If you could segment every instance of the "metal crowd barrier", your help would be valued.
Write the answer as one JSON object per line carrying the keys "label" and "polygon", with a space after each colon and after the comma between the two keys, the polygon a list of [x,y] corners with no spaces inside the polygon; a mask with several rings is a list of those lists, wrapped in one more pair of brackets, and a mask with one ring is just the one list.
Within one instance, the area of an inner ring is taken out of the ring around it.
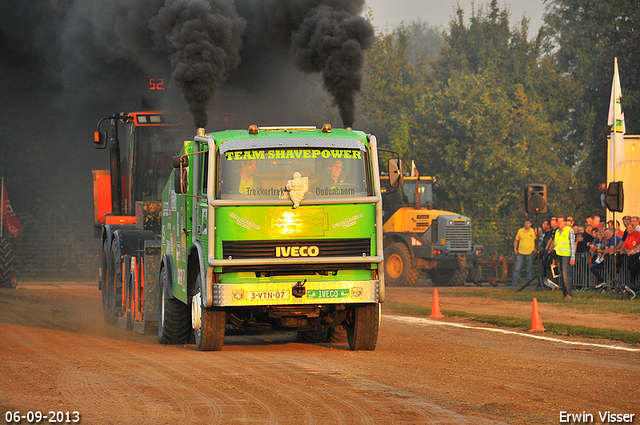
{"label": "metal crowd barrier", "polygon": [[[635,282],[631,282],[631,277],[627,265],[628,256],[624,255],[617,255],[615,259],[613,256],[606,257],[604,261],[604,266],[602,270],[602,275],[606,283],[611,282],[617,277],[623,285],[627,285],[633,287],[639,286],[640,275],[637,277]],[[586,252],[582,253],[576,253],[576,263],[573,269],[573,289],[582,291],[592,289],[599,283],[594,275],[590,272],[591,262],[591,253]],[[548,276],[551,280],[560,285],[560,277],[554,278]],[[616,258],[619,266],[616,272]],[[547,272],[547,275],[551,274]]]}

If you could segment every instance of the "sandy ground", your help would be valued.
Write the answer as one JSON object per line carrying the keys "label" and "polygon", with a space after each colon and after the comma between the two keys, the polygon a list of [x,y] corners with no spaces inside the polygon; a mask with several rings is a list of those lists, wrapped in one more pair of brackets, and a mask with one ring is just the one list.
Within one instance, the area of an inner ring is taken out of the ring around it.
{"label": "sandy ground", "polygon": [[[296,343],[294,333],[268,333],[227,336],[222,352],[198,352],[194,345],[160,346],[155,335],[140,335],[103,324],[100,295],[94,283],[23,283],[16,290],[0,288],[0,420],[6,421],[6,412],[39,412],[47,416],[69,412],[71,424],[77,411],[83,424],[173,424],[177,423],[262,424],[549,424],[570,423],[565,415],[592,414],[594,423],[601,423],[599,415],[612,412],[640,424],[640,346],[597,340],[528,333],[524,330],[497,332],[495,327],[472,323],[460,318],[431,319],[400,317],[384,307],[377,349],[372,352],[351,352],[346,345]],[[594,315],[546,304],[540,306],[543,320],[592,326],[599,325],[639,331],[637,316],[609,315],[595,319]],[[531,306],[525,303],[498,302],[451,293],[440,291],[440,302],[443,309],[531,316]],[[433,287],[388,288],[387,300],[431,306]]]}

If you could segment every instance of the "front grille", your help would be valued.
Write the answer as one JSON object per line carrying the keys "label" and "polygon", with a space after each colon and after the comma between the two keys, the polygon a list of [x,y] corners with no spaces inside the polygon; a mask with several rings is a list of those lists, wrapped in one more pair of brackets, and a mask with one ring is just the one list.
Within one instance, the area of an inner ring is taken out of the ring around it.
{"label": "front grille", "polygon": [[472,247],[472,230],[470,225],[468,225],[464,222],[455,222],[454,220],[453,224],[448,224],[446,227],[446,247],[447,251],[456,252],[463,252],[470,251]]}
{"label": "front grille", "polygon": [[242,259],[288,257],[319,257],[354,256],[371,255],[371,239],[361,238],[357,239],[339,239],[317,240],[270,240],[248,241],[222,241],[223,255],[223,259]]}

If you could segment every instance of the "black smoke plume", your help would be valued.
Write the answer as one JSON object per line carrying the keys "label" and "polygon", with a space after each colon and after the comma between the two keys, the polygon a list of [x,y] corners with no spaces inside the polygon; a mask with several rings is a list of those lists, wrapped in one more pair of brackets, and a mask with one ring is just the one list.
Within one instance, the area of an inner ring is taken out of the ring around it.
{"label": "black smoke plume", "polygon": [[159,45],[164,41],[176,52],[171,56],[172,79],[181,90],[184,98],[193,116],[195,126],[205,128],[207,123],[207,108],[229,71],[235,69],[240,62],[241,34],[246,24],[245,20],[238,16],[231,1],[215,0],[167,0],[164,6],[150,22],[150,27],[154,32]]}
{"label": "black smoke plume", "polygon": [[299,29],[293,34],[292,45],[296,58],[296,62],[300,69],[306,72],[322,72],[324,85],[332,96],[337,107],[345,127],[352,127],[355,119],[355,94],[360,91],[364,74],[365,52],[372,46],[375,35],[371,24],[362,17],[354,16],[349,12],[333,9],[328,6],[320,6],[308,13]]}
{"label": "black smoke plume", "polygon": [[236,0],[236,7],[240,15],[247,19],[248,25],[244,36],[246,45],[260,48],[277,45],[291,48],[298,69],[308,73],[321,73],[325,89],[329,92],[338,108],[345,128],[353,126],[355,111],[355,95],[361,89],[365,60],[365,53],[373,44],[375,35],[372,25],[361,16],[365,4],[364,0]]}

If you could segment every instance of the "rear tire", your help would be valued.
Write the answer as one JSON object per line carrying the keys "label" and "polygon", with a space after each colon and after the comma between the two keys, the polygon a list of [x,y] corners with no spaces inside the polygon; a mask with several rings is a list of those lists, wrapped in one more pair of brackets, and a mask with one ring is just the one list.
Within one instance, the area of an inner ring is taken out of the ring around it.
{"label": "rear tire", "polygon": [[377,343],[380,319],[380,304],[373,304],[353,308],[351,322],[347,329],[347,338],[350,349],[354,351],[359,350],[375,350]]}
{"label": "rear tire", "polygon": [[449,286],[464,286],[467,280],[469,269],[462,267],[456,269],[452,269],[440,270],[434,269],[429,271],[429,276],[434,286],[440,286],[444,287]]}
{"label": "rear tire", "polygon": [[193,297],[192,310],[192,324],[194,320],[194,314],[199,314],[199,320],[194,329],[196,344],[199,351],[220,351],[224,344],[226,321],[226,312],[221,310],[212,310],[205,308],[202,304],[202,299],[201,295],[203,291],[201,276],[197,276],[196,282],[197,294]]}
{"label": "rear tire", "polygon": [[337,325],[339,326],[332,327],[328,329],[327,342],[332,343],[343,343],[348,341],[347,334],[347,328],[343,324]]}
{"label": "rear tire", "polygon": [[0,241],[0,287],[10,287],[15,288],[17,285],[17,273],[13,269],[13,264],[15,256],[13,252],[8,239],[2,238]]}
{"label": "rear tire", "polygon": [[189,325],[190,314],[189,307],[178,299],[171,298],[168,289],[166,267],[161,267],[159,283],[161,287],[161,293],[159,301],[158,316],[158,339],[161,344],[180,344],[185,343],[190,332]]}
{"label": "rear tire", "polygon": [[108,323],[115,324],[122,311],[122,292],[123,288],[122,281],[122,262],[119,260],[115,238],[111,247],[111,252],[110,271],[112,271],[109,277],[108,308]]}
{"label": "rear tire", "polygon": [[411,255],[407,247],[401,243],[393,243],[384,249],[384,262],[385,284],[389,286],[415,286],[419,277],[419,270],[414,267],[411,262]]}
{"label": "rear tire", "polygon": [[328,338],[328,329],[322,330],[300,331],[297,331],[296,341],[302,343],[322,343],[327,342]]}
{"label": "rear tire", "polygon": [[112,271],[110,267],[109,254],[109,246],[106,239],[103,244],[102,255],[101,281],[100,283],[102,295],[102,302],[103,318],[105,323],[109,323],[109,301],[108,303],[109,296],[108,294],[110,282],[110,278]]}

